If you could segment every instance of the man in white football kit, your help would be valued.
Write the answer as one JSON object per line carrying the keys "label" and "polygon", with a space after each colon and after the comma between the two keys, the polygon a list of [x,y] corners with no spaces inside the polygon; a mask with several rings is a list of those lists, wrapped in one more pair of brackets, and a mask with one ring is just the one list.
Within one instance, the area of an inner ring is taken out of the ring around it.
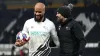
{"label": "man in white football kit", "polygon": [[[48,56],[51,50],[49,46],[49,41],[51,36],[52,37],[54,42],[56,45],[56,47],[59,47],[60,44],[58,39],[57,32],[56,32],[54,23],[48,19],[44,17],[45,11],[45,5],[44,4],[39,2],[39,3],[36,4],[34,10],[34,18],[32,18],[26,21],[25,23],[22,31],[24,31],[28,33],[30,37],[30,40],[28,41],[29,49],[29,56]],[[22,46],[27,43],[26,41],[22,41],[18,39],[17,39],[15,43],[16,46]]]}

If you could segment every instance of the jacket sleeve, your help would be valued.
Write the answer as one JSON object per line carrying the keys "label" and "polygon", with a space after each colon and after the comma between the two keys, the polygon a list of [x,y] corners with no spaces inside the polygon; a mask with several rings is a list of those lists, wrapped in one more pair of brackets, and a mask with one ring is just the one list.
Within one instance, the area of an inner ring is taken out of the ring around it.
{"label": "jacket sleeve", "polygon": [[79,24],[76,22],[73,27],[74,36],[78,39],[79,45],[80,46],[79,49],[79,54],[82,54],[86,44],[86,39],[85,38],[81,27],[80,24]]}

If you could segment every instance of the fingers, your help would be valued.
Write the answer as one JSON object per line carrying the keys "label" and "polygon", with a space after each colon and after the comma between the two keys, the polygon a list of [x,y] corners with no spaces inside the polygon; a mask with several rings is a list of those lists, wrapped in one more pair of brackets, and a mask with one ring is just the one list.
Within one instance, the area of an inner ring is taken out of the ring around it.
{"label": "fingers", "polygon": [[24,45],[24,44],[27,42],[19,39],[17,39],[15,43],[15,45],[19,47]]}
{"label": "fingers", "polygon": [[15,45],[19,47],[21,46],[20,42],[15,42]]}
{"label": "fingers", "polygon": [[22,40],[18,39],[17,38],[16,42],[20,42]]}
{"label": "fingers", "polygon": [[27,42],[22,40],[21,40],[20,43],[22,45],[23,45]]}
{"label": "fingers", "polygon": [[19,39],[17,39],[15,43],[15,45],[19,47],[22,46],[22,41]]}

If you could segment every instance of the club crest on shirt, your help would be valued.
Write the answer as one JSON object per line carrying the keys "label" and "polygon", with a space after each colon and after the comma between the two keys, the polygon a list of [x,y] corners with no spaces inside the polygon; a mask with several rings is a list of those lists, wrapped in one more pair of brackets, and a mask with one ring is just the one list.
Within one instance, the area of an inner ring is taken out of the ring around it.
{"label": "club crest on shirt", "polygon": [[70,30],[70,27],[66,27],[66,30]]}
{"label": "club crest on shirt", "polygon": [[34,26],[31,26],[31,28],[34,28]]}

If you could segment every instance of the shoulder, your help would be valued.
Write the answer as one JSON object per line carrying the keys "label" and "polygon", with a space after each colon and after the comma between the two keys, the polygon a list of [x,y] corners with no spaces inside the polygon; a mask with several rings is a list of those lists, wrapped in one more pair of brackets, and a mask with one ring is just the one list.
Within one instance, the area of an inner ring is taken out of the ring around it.
{"label": "shoulder", "polygon": [[52,21],[47,18],[46,17],[46,21],[45,22],[49,25],[54,26],[54,25],[53,21]]}
{"label": "shoulder", "polygon": [[30,24],[28,23],[33,23],[34,22],[34,18],[33,18],[26,20],[25,23]]}
{"label": "shoulder", "polygon": [[70,21],[67,26],[72,27],[70,28],[75,28],[80,26],[78,22],[77,21],[73,19],[73,20]]}
{"label": "shoulder", "polygon": [[46,22],[53,23],[52,21],[47,18],[46,19],[45,23]]}
{"label": "shoulder", "polygon": [[81,28],[82,27],[80,23],[79,22],[74,20],[73,23],[74,28],[78,28],[77,27]]}
{"label": "shoulder", "polygon": [[74,20],[71,20],[70,24],[75,25],[79,24],[76,20],[72,19]]}
{"label": "shoulder", "polygon": [[31,19],[26,20],[26,22],[30,22],[34,21],[34,18],[29,18]]}

